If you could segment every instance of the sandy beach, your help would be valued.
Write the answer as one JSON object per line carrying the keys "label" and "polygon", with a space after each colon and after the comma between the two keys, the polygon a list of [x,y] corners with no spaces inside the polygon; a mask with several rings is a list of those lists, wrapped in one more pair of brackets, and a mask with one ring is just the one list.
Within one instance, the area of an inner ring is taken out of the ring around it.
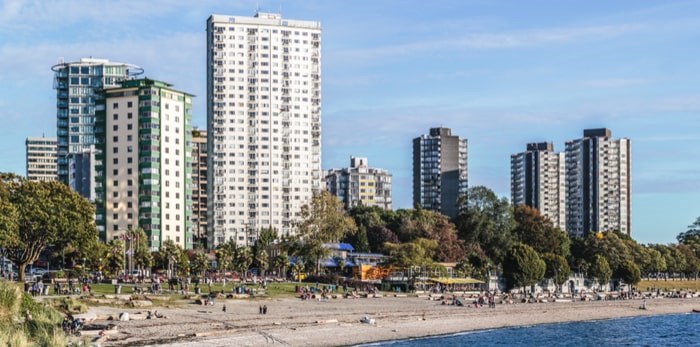
{"label": "sandy beach", "polygon": [[[647,299],[647,310],[640,310],[641,300],[570,302],[498,305],[495,309],[443,305],[426,297],[383,297],[379,298],[333,299],[325,301],[291,299],[263,300],[218,300],[212,307],[183,303],[177,307],[129,309],[110,307],[92,307],[85,317],[117,316],[122,312],[128,312],[133,319],[128,321],[96,320],[88,324],[115,324],[115,329],[107,332],[101,346],[141,346],[145,345],[192,346],[328,346],[351,345],[388,340],[421,337],[476,330],[539,324],[690,312],[694,309],[700,309],[700,298],[676,299]],[[155,309],[168,318],[143,319],[147,311]],[[374,324],[361,323],[360,319],[366,316],[374,320]],[[267,305],[268,314],[259,314],[260,305]],[[85,335],[95,335],[96,331],[85,331]]]}

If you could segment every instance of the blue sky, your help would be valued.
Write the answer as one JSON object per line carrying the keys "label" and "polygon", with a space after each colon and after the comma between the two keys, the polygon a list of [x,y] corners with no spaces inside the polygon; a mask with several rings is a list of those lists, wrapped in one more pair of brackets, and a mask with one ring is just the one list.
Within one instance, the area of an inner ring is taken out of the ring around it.
{"label": "blue sky", "polygon": [[249,16],[258,8],[294,19],[317,20],[322,23],[323,111],[323,168],[348,166],[351,155],[368,157],[370,165],[389,169],[393,174],[395,207],[411,207],[411,139],[436,126],[445,126],[469,140],[469,184],[487,186],[502,196],[509,196],[509,155],[523,150],[527,142],[554,141],[555,149],[562,150],[565,141],[580,137],[584,128],[609,127],[615,137],[626,137],[632,140],[632,234],[639,242],[670,242],[700,215],[700,91],[697,77],[700,70],[700,1],[566,1],[495,1],[489,0],[415,1],[261,1],[98,1],[88,0],[24,1],[0,0],[0,117],[5,125],[0,142],[0,170],[25,174],[24,139],[28,136],[55,136],[55,94],[50,67],[62,57],[69,61],[90,56],[141,65],[149,77],[173,83],[175,87],[196,94],[194,125],[206,126],[205,19],[212,13]]}

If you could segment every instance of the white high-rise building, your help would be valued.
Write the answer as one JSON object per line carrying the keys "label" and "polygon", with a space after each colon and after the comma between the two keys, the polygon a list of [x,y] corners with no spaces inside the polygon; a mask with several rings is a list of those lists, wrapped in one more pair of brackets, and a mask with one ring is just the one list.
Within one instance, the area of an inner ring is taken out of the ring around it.
{"label": "white high-rise building", "polygon": [[293,222],[299,218],[301,206],[310,202],[313,194],[319,192],[322,186],[321,167],[321,27],[319,22],[282,19],[280,14],[258,13],[253,17],[211,15],[207,22],[207,87],[208,179],[208,219],[210,247],[232,239],[242,246],[254,242],[261,228],[274,227],[282,236],[294,233]]}
{"label": "white high-rise building", "polygon": [[553,143],[531,143],[527,145],[527,151],[511,155],[511,201],[513,205],[523,204],[538,209],[540,214],[550,219],[554,225],[565,231],[566,226],[565,153],[553,153]]}
{"label": "white high-rise building", "polygon": [[630,166],[631,161],[630,152],[630,140],[625,138],[613,139],[610,129],[588,129],[584,131],[583,138],[566,142],[567,231],[573,236],[581,237],[590,232],[604,232],[617,230],[627,235],[631,234],[630,192],[631,188]]}
{"label": "white high-rise building", "polygon": [[53,181],[57,180],[57,138],[35,137],[27,137],[25,142],[26,150],[26,176],[28,180],[35,181]]}

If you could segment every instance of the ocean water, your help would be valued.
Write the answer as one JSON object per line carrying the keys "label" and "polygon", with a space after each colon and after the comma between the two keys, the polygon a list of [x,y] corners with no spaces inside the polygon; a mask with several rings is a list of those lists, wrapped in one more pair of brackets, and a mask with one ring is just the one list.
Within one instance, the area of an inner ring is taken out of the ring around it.
{"label": "ocean water", "polygon": [[700,346],[700,314],[696,313],[654,316],[554,324],[549,324],[525,327],[497,329],[462,333],[436,337],[385,342],[366,345],[364,346],[419,347],[483,346],[640,346]]}

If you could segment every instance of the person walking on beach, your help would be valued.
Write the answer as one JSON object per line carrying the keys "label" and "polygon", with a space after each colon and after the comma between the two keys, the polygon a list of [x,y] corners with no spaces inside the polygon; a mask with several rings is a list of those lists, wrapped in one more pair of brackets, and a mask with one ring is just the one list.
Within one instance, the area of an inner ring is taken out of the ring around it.
{"label": "person walking on beach", "polygon": [[259,306],[259,314],[263,314],[263,307],[261,306]]}
{"label": "person walking on beach", "polygon": [[267,307],[265,304],[262,309],[262,312],[263,314],[267,314]]}

